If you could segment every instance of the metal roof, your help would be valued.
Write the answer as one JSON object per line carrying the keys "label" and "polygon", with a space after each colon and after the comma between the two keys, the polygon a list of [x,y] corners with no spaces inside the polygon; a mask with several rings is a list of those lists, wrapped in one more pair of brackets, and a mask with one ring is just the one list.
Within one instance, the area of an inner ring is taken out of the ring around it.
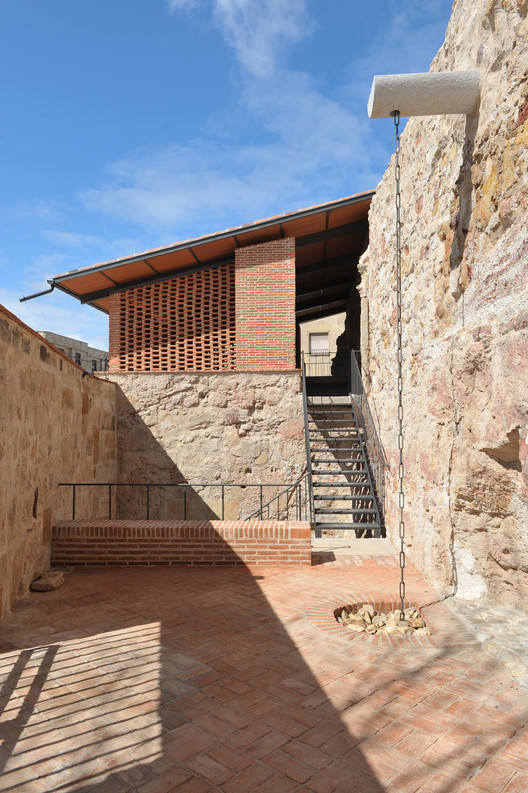
{"label": "metal roof", "polygon": [[363,248],[368,225],[368,210],[375,191],[368,191],[334,201],[287,213],[181,242],[60,274],[48,280],[51,285],[101,310],[108,312],[108,297],[113,293],[169,279],[182,274],[212,267],[234,260],[235,251],[239,248],[287,237],[294,237],[296,241],[296,266],[299,276],[303,273],[309,276],[326,266],[334,269],[334,274],[340,275],[335,268],[345,259],[356,258]]}

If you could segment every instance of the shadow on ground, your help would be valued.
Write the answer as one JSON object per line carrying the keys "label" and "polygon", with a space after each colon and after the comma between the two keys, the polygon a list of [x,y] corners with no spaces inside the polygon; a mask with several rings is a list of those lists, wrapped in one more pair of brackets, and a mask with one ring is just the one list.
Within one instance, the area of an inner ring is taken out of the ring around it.
{"label": "shadow on ground", "polygon": [[[1,791],[82,791],[86,793],[206,793],[210,791],[276,793],[299,791],[354,793],[434,791],[445,793],[461,790],[462,780],[471,778],[500,751],[509,752],[510,776],[521,773],[519,749],[510,740],[526,721],[526,702],[502,670],[473,646],[450,648],[377,646],[375,641],[337,641],[308,623],[303,612],[312,599],[334,590],[365,588],[369,566],[358,568],[267,569],[253,574],[245,568],[188,568],[76,570],[66,576],[65,586],[52,593],[34,593],[17,605],[14,615],[0,627],[1,735]],[[389,582],[393,570],[382,572]]]}

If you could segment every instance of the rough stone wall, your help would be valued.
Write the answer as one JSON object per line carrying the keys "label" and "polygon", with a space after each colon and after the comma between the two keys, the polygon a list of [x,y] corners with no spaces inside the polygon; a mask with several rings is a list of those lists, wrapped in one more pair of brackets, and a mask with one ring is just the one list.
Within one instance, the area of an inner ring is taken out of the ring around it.
{"label": "rough stone wall", "polygon": [[[527,466],[528,386],[528,25],[526,0],[455,0],[445,42],[432,64],[432,71],[479,70],[481,75],[481,103],[476,115],[411,118],[401,139],[402,198],[405,455],[407,545],[410,559],[439,587],[472,599],[484,595],[525,603],[528,592],[528,477]],[[370,216],[370,246],[362,261],[363,365],[368,373],[371,394],[380,418],[381,434],[391,465],[388,481],[388,529],[397,538],[397,427],[395,321],[394,161],[375,193]]]}
{"label": "rough stone wall", "polygon": [[[239,373],[214,373],[112,374],[112,380],[118,384],[118,449],[120,477],[122,482],[257,483],[293,483],[304,473],[306,461],[299,372]],[[222,514],[221,491],[219,486],[187,492],[187,519],[220,518]],[[225,489],[224,517],[231,520],[243,519],[259,506],[258,490],[248,487]],[[164,489],[150,490],[151,519],[179,519],[183,517],[183,492]],[[145,489],[121,489],[117,517],[143,519],[146,515]],[[263,492],[264,501],[273,497],[278,488],[267,488]]]}
{"label": "rough stone wall", "polygon": [[[13,601],[27,593],[30,582],[49,567],[51,530],[55,520],[71,517],[71,490],[57,487],[60,481],[108,481],[116,478],[116,388],[112,383],[100,382],[90,375],[83,377],[83,370],[41,337],[0,306],[0,533],[0,617],[7,616]],[[104,516],[99,493],[85,489],[78,496],[78,507],[95,515]]]}

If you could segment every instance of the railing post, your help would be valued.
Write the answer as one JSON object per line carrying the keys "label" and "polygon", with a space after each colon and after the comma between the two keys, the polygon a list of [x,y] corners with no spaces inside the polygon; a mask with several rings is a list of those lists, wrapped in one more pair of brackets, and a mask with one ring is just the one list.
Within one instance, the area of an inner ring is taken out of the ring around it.
{"label": "railing post", "polygon": [[301,486],[299,483],[296,488],[297,506],[297,513],[298,519],[300,522],[302,518],[301,505],[301,501],[302,495],[301,490]]}
{"label": "railing post", "polygon": [[225,510],[225,488],[223,484],[221,486],[221,519],[224,520]]}
{"label": "railing post", "polygon": [[72,520],[75,520],[76,508],[76,486],[77,485],[73,484],[72,497]]}
{"label": "railing post", "polygon": [[187,518],[187,486],[185,483],[184,488],[184,520],[188,519]]}
{"label": "railing post", "polygon": [[263,486],[264,485],[260,484],[260,518],[262,521],[263,517]]}

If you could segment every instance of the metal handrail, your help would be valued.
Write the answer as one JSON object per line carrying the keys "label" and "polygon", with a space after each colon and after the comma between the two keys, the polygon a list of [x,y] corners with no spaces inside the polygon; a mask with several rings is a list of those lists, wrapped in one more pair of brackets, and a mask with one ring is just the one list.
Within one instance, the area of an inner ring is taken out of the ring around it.
{"label": "metal handrail", "polygon": [[[244,519],[249,520],[258,515],[262,521],[264,518],[264,511],[266,511],[266,519],[270,519],[270,510],[275,502],[277,507],[277,520],[280,515],[280,498],[286,494],[286,519],[289,519],[289,493],[295,493],[297,516],[297,520],[303,520],[302,501],[302,487],[304,482],[304,503],[308,505],[308,512],[309,514],[311,502],[309,498],[308,479],[308,474],[306,474],[295,482],[287,487],[267,502],[261,504],[259,508]],[[310,513],[307,518],[310,519]]]}
{"label": "metal handrail", "polygon": [[384,514],[385,487],[385,471],[389,466],[370,407],[365,390],[358,363],[359,351],[351,351],[351,390],[350,397],[354,403],[363,434],[363,442],[367,452],[368,460],[373,476],[381,513]]}
{"label": "metal handrail", "polygon": [[313,493],[313,479],[309,432],[308,407],[307,398],[306,365],[303,352],[301,361],[302,383],[303,415],[306,458],[308,494],[309,498],[309,510],[310,522],[313,523],[315,513]]}
{"label": "metal handrail", "polygon": [[381,462],[384,468],[389,468],[383,445],[380,439],[379,433],[375,420],[371,411],[367,395],[364,386],[358,363],[359,351],[351,351],[351,395],[357,399],[360,403],[360,419],[364,430],[367,435],[367,440],[376,447],[376,451],[375,458]]}
{"label": "metal handrail", "polygon": [[131,482],[59,482],[58,487],[72,487],[72,520],[75,520],[77,488],[84,487],[102,487],[108,489],[108,519],[112,519],[112,488],[123,487],[139,487],[146,488],[146,519],[150,521],[150,492],[152,488],[183,488],[183,520],[187,520],[187,495],[188,489],[211,487],[221,488],[221,519],[225,520],[225,488],[259,488],[260,509],[253,514],[258,513],[265,505],[263,500],[264,488],[274,487],[279,488],[285,488],[284,492],[299,485],[305,477],[286,487],[284,482],[278,483],[201,483]]}

